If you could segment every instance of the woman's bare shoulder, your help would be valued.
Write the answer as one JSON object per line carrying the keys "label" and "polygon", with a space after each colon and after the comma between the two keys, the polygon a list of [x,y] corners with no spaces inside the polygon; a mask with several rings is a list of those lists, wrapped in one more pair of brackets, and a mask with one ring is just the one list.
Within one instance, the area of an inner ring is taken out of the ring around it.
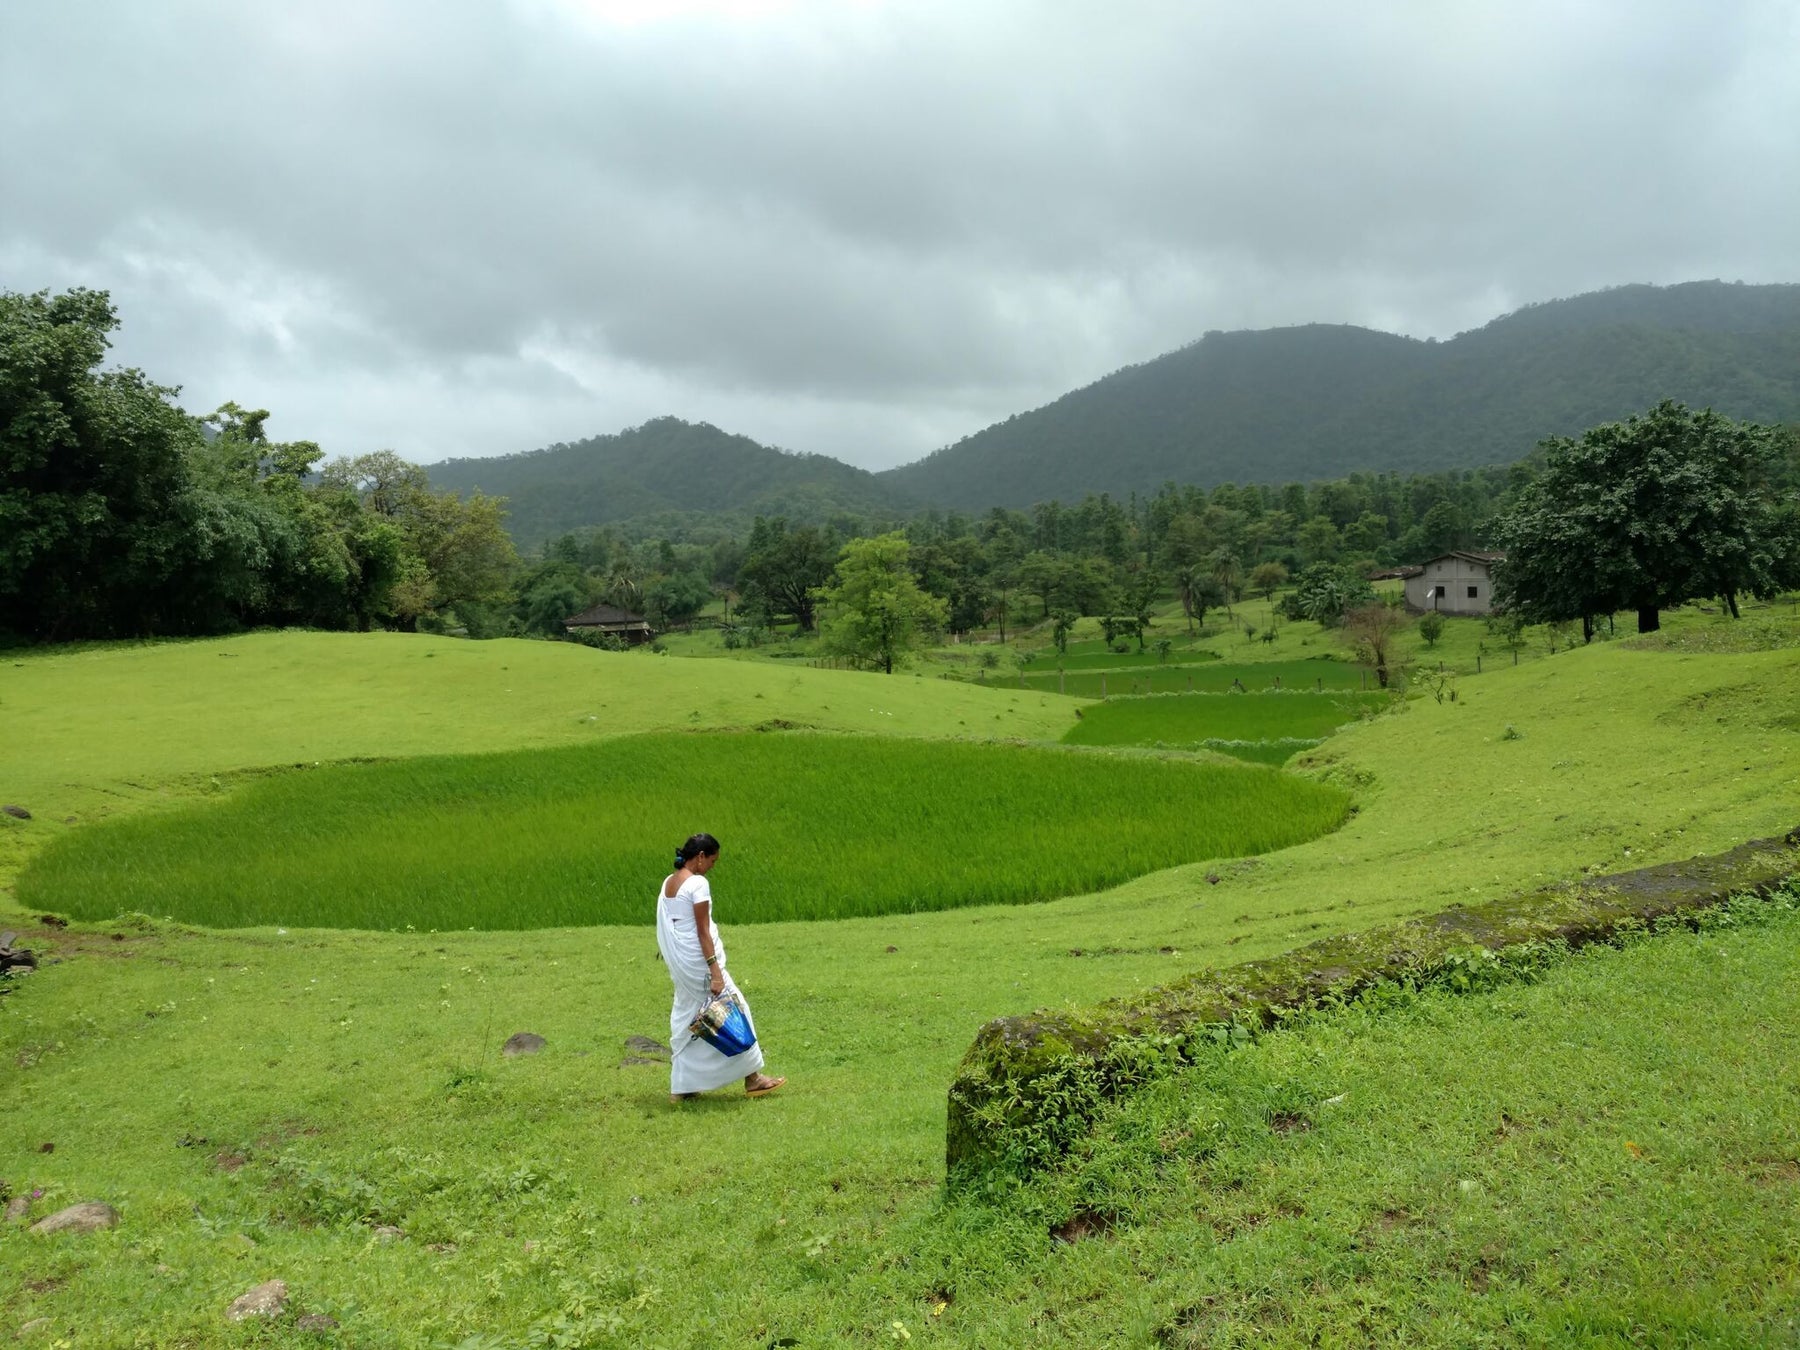
{"label": "woman's bare shoulder", "polygon": [[679,888],[675,884],[677,873],[671,873],[666,877],[661,889],[661,893],[664,898],[673,898],[678,892]]}

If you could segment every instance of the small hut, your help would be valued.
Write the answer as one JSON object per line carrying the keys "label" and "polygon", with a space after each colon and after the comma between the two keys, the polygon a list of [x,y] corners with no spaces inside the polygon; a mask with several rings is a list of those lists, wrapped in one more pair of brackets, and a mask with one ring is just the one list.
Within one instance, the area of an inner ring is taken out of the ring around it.
{"label": "small hut", "polygon": [[1456,550],[1433,559],[1423,565],[1417,574],[1405,579],[1406,608],[1415,613],[1434,611],[1452,615],[1488,615],[1492,608],[1492,570],[1496,564],[1504,561],[1505,553],[1467,550]]}
{"label": "small hut", "polygon": [[603,602],[564,620],[566,631],[599,633],[613,636],[630,645],[635,645],[651,640],[653,632],[645,617]]}

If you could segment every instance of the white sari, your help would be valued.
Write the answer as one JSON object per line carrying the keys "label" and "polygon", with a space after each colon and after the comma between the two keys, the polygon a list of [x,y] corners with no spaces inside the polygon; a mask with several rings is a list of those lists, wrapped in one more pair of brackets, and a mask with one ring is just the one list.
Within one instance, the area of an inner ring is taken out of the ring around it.
{"label": "white sari", "polygon": [[[665,895],[667,878],[657,893],[657,944],[675,986],[671,1017],[671,1092],[677,1094],[703,1091],[724,1086],[761,1070],[764,1060],[760,1042],[741,1054],[728,1057],[688,1031],[691,1024],[712,997],[709,970],[697,936],[694,905],[711,902],[710,885],[703,876],[691,876],[671,898]],[[751,1017],[749,1006],[725,969],[725,953],[716,923],[709,922],[711,941],[726,991],[736,996],[747,1018]]]}

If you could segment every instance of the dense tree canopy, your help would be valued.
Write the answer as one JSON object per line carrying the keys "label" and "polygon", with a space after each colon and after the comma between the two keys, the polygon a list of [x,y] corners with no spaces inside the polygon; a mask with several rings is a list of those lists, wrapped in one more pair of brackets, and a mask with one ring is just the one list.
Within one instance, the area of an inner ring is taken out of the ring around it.
{"label": "dense tree canopy", "polygon": [[1520,489],[1512,507],[1497,523],[1495,538],[1508,555],[1496,578],[1497,601],[1532,622],[1582,620],[1590,633],[1593,616],[1623,609],[1637,611],[1640,631],[1655,631],[1663,608],[1697,597],[1719,596],[1735,616],[1739,594],[1770,595],[1800,582],[1800,522],[1793,497],[1777,490],[1789,446],[1787,434],[1665,401],[1644,414],[1593,428],[1577,439],[1556,438],[1545,443],[1544,471]]}
{"label": "dense tree canopy", "polygon": [[746,602],[770,614],[789,614],[804,631],[815,628],[816,592],[830,577],[839,547],[831,533],[808,525],[790,530],[784,517],[767,520],[759,517],[752,528],[746,548],[746,557],[739,574]]}
{"label": "dense tree canopy", "polygon": [[818,598],[828,613],[822,632],[828,649],[880,666],[891,675],[895,665],[918,641],[948,623],[947,602],[920,588],[910,568],[910,547],[904,534],[897,532],[848,542],[837,562],[832,583],[820,590]]}
{"label": "dense tree canopy", "polygon": [[310,441],[274,442],[267,435],[268,412],[228,403],[204,418],[187,415],[175,402],[176,390],[155,385],[139,371],[100,368],[117,318],[105,293],[77,289],[60,295],[0,293],[0,635],[44,639],[206,633],[263,623],[366,628],[374,623],[488,626],[511,597],[517,558],[497,499],[431,492],[421,470],[387,452],[329,464],[314,474],[324,452]]}

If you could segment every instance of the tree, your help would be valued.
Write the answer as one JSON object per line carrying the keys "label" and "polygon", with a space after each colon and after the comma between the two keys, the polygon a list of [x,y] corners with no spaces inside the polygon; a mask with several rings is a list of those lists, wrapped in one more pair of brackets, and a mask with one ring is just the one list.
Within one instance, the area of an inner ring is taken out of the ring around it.
{"label": "tree", "polygon": [[581,568],[558,557],[535,566],[520,582],[516,612],[522,626],[527,632],[561,637],[565,632],[564,621],[587,607],[591,602],[592,584]]}
{"label": "tree", "polygon": [[1273,593],[1289,580],[1288,568],[1280,562],[1268,562],[1259,565],[1253,569],[1250,580],[1252,588],[1261,593],[1266,601],[1272,599]]}
{"label": "tree", "polygon": [[1339,530],[1328,517],[1316,516],[1306,521],[1300,528],[1297,535],[1298,545],[1307,558],[1315,562],[1327,562],[1335,560],[1341,551],[1341,542]]}
{"label": "tree", "polygon": [[649,587],[645,597],[646,613],[653,626],[659,629],[690,622],[712,597],[712,588],[698,572],[679,568],[660,578]]}
{"label": "tree", "polygon": [[1288,618],[1309,619],[1328,627],[1335,626],[1348,611],[1373,602],[1375,593],[1367,580],[1353,570],[1326,563],[1316,563],[1302,570],[1284,604]]}
{"label": "tree", "polygon": [[1394,639],[1407,626],[1408,620],[1400,610],[1377,601],[1358,606],[1343,615],[1341,636],[1356,651],[1358,658],[1373,669],[1379,685],[1385,689],[1389,683],[1388,654]]}
{"label": "tree", "polygon": [[59,639],[168,631],[185,626],[174,613],[184,596],[170,584],[199,564],[193,522],[207,512],[196,494],[187,456],[200,440],[197,424],[172,403],[174,390],[154,385],[138,370],[98,370],[118,321],[106,292],[75,289],[60,295],[0,293],[0,614],[0,624],[26,635]]}
{"label": "tree", "polygon": [[758,516],[747,544],[745,561],[739,575],[740,587],[747,593],[754,590],[757,595],[749,597],[752,607],[792,616],[804,632],[815,628],[816,595],[831,577],[837,552],[832,536],[810,525],[790,531],[784,517],[766,520]]}
{"label": "tree", "polygon": [[1190,632],[1196,623],[1203,631],[1206,613],[1209,608],[1227,607],[1229,595],[1218,579],[1198,567],[1185,569],[1177,575],[1177,592],[1189,621]]}
{"label": "tree", "polygon": [[1543,442],[1544,471],[1521,488],[1494,532],[1507,557],[1496,573],[1496,603],[1533,623],[1580,619],[1590,637],[1594,616],[1624,609],[1637,611],[1639,632],[1657,631],[1662,609],[1700,596],[1720,595],[1735,618],[1741,593],[1768,597],[1800,581],[1800,541],[1795,538],[1793,509],[1773,488],[1783,455],[1784,433],[1665,400],[1645,414],[1590,429],[1577,440],[1559,437]]}
{"label": "tree", "polygon": [[827,650],[880,663],[887,674],[924,635],[943,627],[949,617],[945,601],[920,589],[909,566],[909,545],[904,535],[898,532],[849,542],[839,556],[833,584],[819,589],[816,599],[830,613],[822,632]]}
{"label": "tree", "polygon": [[1145,632],[1153,623],[1152,611],[1159,594],[1160,588],[1156,575],[1145,568],[1136,578],[1131,590],[1131,613],[1136,625],[1135,633],[1140,653],[1145,650]]}
{"label": "tree", "polygon": [[1243,591],[1243,571],[1238,558],[1228,550],[1220,550],[1213,554],[1209,561],[1212,576],[1218,581],[1226,593],[1228,605],[1241,599]]}
{"label": "tree", "polygon": [[1429,647],[1434,647],[1437,640],[1441,637],[1447,622],[1442,614],[1435,610],[1431,610],[1422,615],[1418,622],[1419,632]]}

